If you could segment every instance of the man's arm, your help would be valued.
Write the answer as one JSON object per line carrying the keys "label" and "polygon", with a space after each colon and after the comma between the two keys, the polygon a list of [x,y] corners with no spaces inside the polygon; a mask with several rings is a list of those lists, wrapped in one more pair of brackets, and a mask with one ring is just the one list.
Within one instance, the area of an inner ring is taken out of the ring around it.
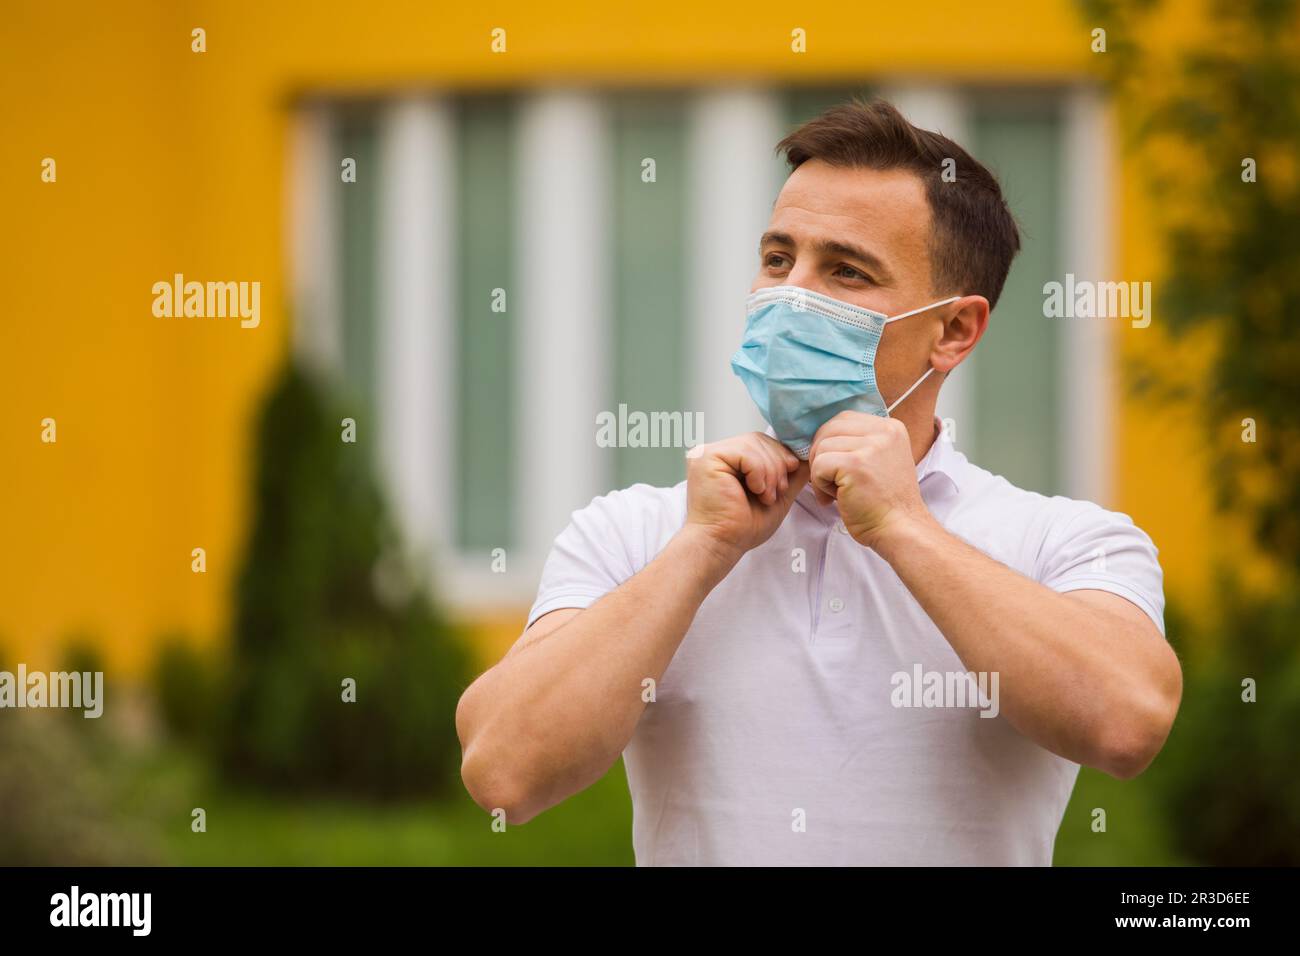
{"label": "man's arm", "polygon": [[661,678],[702,602],[748,550],[767,539],[781,523],[807,477],[807,468],[770,437],[755,433],[696,448],[688,458],[687,519],[683,527],[644,568],[584,610],[566,609],[547,614],[534,623],[500,662],[478,678],[463,694],[455,716],[463,751],[462,778],[472,798],[486,810],[504,809],[508,823],[522,823],[600,779],[627,746],[644,707],[642,681]]}
{"label": "man's arm", "polygon": [[543,616],[529,628],[502,661],[479,677],[465,692],[457,708],[456,721],[463,748],[462,778],[473,799],[486,810],[504,808],[509,824],[521,823],[597,781],[621,755],[643,710],[642,680],[661,678],[702,601],[731,568],[728,557],[699,538],[699,530],[685,526],[643,570],[585,610],[562,609]]}
{"label": "man's arm", "polygon": [[1174,652],[1146,614],[1126,599],[1097,589],[1058,593],[992,559],[952,535],[932,519],[898,523],[876,541],[875,550],[888,561],[970,671],[999,673],[1000,709],[1018,731],[1054,753],[1126,780],[1149,766],[1168,736],[1181,696],[1181,671]]}
{"label": "man's arm", "polygon": [[884,557],[942,633],[969,671],[999,673],[1000,710],[1019,732],[1060,756],[1125,779],[1135,776],[1147,767],[1167,738],[1181,699],[1182,675],[1176,655],[1150,619],[1132,603],[1116,595],[1094,589],[1059,593],[988,557],[945,530],[929,512],[919,494],[908,433],[899,421],[845,412],[822,426],[810,455],[813,482],[819,496],[833,497],[852,536]]}

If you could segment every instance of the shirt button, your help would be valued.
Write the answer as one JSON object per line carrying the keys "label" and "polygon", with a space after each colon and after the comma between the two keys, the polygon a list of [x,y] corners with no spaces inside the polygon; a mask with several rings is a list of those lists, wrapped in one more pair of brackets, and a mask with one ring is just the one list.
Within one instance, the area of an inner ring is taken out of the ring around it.
{"label": "shirt button", "polygon": [[836,530],[843,534],[848,534],[849,530],[843,521],[838,521],[836,525]]}
{"label": "shirt button", "polygon": [[837,613],[843,610],[844,606],[844,602],[838,598],[832,598],[829,602],[830,611]]}

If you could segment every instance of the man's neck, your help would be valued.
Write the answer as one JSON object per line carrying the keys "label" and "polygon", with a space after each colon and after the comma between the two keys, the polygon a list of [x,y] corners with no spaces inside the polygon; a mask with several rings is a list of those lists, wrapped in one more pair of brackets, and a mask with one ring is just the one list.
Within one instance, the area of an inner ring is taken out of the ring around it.
{"label": "man's neck", "polygon": [[903,413],[895,414],[891,416],[900,419],[907,428],[914,464],[919,464],[929,451],[939,436],[941,427],[936,418],[933,404],[924,407],[918,406]]}

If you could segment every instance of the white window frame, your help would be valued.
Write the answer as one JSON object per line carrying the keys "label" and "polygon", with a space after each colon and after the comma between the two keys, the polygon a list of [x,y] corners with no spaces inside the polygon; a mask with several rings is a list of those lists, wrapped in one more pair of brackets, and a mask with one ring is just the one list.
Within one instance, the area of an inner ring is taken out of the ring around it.
{"label": "white window frame", "polygon": [[[538,90],[520,97],[516,169],[518,286],[507,299],[517,315],[514,375],[519,449],[512,485],[519,535],[506,549],[504,574],[493,571],[494,553],[455,546],[456,471],[439,453],[456,445],[456,318],[456,128],[452,101],[435,95],[398,96],[384,107],[379,125],[380,193],[378,198],[376,431],[385,486],[411,557],[429,574],[439,601],[467,616],[531,604],[544,557],[572,511],[609,490],[608,464],[596,446],[594,413],[611,394],[609,351],[612,345],[608,147],[610,133],[603,94],[596,89]],[[727,366],[743,323],[743,298],[753,277],[756,245],[780,182],[770,154],[785,125],[776,87],[701,87],[688,102],[688,343],[688,403],[703,412],[707,441],[763,425]],[[307,365],[336,374],[341,366],[340,288],[336,268],[339,168],[333,111],[328,104],[304,104],[292,117],[287,158],[287,240],[294,307],[294,350]],[[1061,437],[1056,452],[1068,495],[1109,504],[1114,420],[1113,329],[1104,321],[1061,319]],[[1062,257],[1077,277],[1105,278],[1111,266],[1113,130],[1102,91],[1084,83],[1052,90],[1064,107]],[[876,87],[914,122],[963,142],[968,138],[971,90],[957,84],[901,76]],[[972,407],[973,356],[944,384],[938,414],[958,422],[958,446],[971,447],[976,427]]]}

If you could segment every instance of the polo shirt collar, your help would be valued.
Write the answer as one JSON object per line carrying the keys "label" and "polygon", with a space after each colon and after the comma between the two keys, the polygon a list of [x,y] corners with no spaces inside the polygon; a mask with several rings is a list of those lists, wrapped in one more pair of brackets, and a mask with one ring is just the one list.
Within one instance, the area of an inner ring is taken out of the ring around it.
{"label": "polo shirt collar", "polygon": [[[922,484],[930,475],[938,475],[950,485],[954,493],[960,493],[959,477],[964,457],[957,453],[951,441],[944,436],[942,420],[936,416],[934,420],[934,438],[930,448],[916,467],[918,485]],[[836,511],[834,502],[819,506],[810,483],[802,489],[797,499],[805,503],[809,511],[823,521],[831,521]],[[764,430],[767,435],[775,437],[773,429],[769,426]]]}
{"label": "polo shirt collar", "polygon": [[959,475],[964,458],[955,449],[951,440],[944,435],[942,420],[936,416],[934,420],[935,436],[931,446],[921,461],[917,465],[917,476],[918,484],[931,474],[939,474],[949,482],[954,492],[960,493]]}

